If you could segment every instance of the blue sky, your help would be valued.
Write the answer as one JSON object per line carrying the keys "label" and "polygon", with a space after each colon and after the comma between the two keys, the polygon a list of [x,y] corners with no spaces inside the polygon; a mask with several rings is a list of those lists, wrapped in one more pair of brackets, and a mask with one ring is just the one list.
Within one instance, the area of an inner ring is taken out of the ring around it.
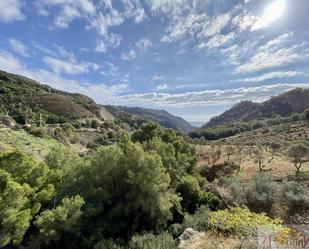
{"label": "blue sky", "polygon": [[238,102],[247,99],[259,102],[295,87],[309,87],[309,28],[308,24],[309,0],[70,0],[0,0],[0,69],[14,73],[18,73],[63,90],[83,93],[95,99],[97,103],[147,107],[167,110],[190,121],[204,122]]}

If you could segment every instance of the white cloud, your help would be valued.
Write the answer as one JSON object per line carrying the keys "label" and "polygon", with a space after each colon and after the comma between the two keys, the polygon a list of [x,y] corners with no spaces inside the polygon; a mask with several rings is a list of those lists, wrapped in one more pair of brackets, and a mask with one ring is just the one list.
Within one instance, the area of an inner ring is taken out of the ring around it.
{"label": "white cloud", "polygon": [[122,0],[124,7],[125,10],[123,14],[126,18],[134,18],[135,23],[139,24],[140,23],[147,18],[147,16],[141,3],[139,0]]}
{"label": "white cloud", "polygon": [[236,16],[232,19],[232,24],[237,27],[238,30],[240,31],[244,31],[250,29],[256,22],[258,18],[249,13],[244,12],[244,13],[241,14]]}
{"label": "white cloud", "polygon": [[53,56],[57,56],[57,53],[53,50],[46,48],[35,42],[32,42],[32,46],[36,49],[45,54],[47,54]]}
{"label": "white cloud", "polygon": [[148,48],[152,47],[152,42],[150,40],[146,39],[142,38],[144,39],[142,39],[138,41],[137,41],[135,45],[138,51],[142,52],[148,49]]}
{"label": "white cloud", "polygon": [[256,54],[245,63],[241,65],[240,65],[236,68],[236,72],[240,73],[260,71],[264,69],[273,68],[283,66],[292,63],[301,59],[302,57],[300,54],[295,51],[295,47],[290,47],[292,48],[280,48],[279,50],[270,52],[271,51],[265,51],[259,52]]}
{"label": "white cloud", "polygon": [[102,39],[98,41],[96,46],[95,51],[98,52],[105,53],[109,47],[111,47],[115,48],[119,46],[121,42],[122,38],[119,34],[110,33],[109,35],[105,35]]}
{"label": "white cloud", "polygon": [[[115,1],[105,0],[97,1],[94,5],[94,2],[90,0],[36,0],[36,4],[39,14],[46,16],[53,16],[53,27],[61,28],[63,29],[68,28],[75,19],[81,19],[86,22],[85,27],[87,29],[94,29],[101,37],[97,39],[97,45],[95,50],[98,52],[105,52],[108,47],[115,47],[120,44],[120,36],[116,34],[110,33],[110,28],[121,25],[127,19],[132,18],[138,24],[148,17],[147,16],[142,5],[139,0],[127,0]],[[49,11],[50,8],[57,8],[58,10],[56,13]],[[113,5],[117,5],[117,9],[113,6]],[[115,42],[113,46],[110,43]]]}
{"label": "white cloud", "polygon": [[[124,105],[137,105],[159,107],[178,107],[178,108],[194,106],[201,106],[234,104],[243,100],[252,100],[258,102],[264,101],[272,96],[274,96],[297,87],[309,87],[309,83],[303,83],[299,84],[284,84],[264,85],[256,87],[228,89],[224,90],[209,90],[196,92],[176,93],[175,94],[169,93],[156,92],[137,94],[133,94],[121,96],[118,97],[118,102]],[[163,89],[164,85],[162,85]]]}
{"label": "white cloud", "polygon": [[258,49],[261,51],[272,51],[278,49],[280,47],[290,39],[293,35],[293,33],[288,33],[281,35],[269,41]]}
{"label": "white cloud", "polygon": [[136,23],[140,23],[147,17],[145,13],[144,9],[140,9],[138,13],[135,17],[134,19]]}
{"label": "white cloud", "polygon": [[187,1],[185,0],[146,0],[147,3],[150,7],[152,11],[158,13],[158,12],[169,13],[173,15],[174,15],[181,13],[184,7],[187,6]]}
{"label": "white cloud", "polygon": [[164,79],[165,77],[166,76],[162,75],[155,74],[151,80],[152,81],[156,81]]}
{"label": "white cloud", "polygon": [[161,84],[157,86],[156,86],[154,90],[157,91],[163,91],[169,89],[169,86],[166,84]]}
{"label": "white cloud", "polygon": [[144,10],[139,2],[134,0],[123,0],[119,3],[123,5],[123,12],[119,12],[117,9],[113,8],[113,2],[107,0],[98,2],[96,5],[90,0],[37,0],[37,5],[39,13],[44,13],[45,16],[48,12],[48,8],[52,7],[56,7],[60,9],[57,13],[54,19],[54,25],[59,28],[68,28],[71,22],[78,18],[84,19],[87,23],[86,27],[89,29],[92,28],[96,30],[99,34],[103,36],[108,35],[108,31],[110,27],[117,26],[123,23],[125,19],[133,17],[137,23],[143,21],[146,17]]}
{"label": "white cloud", "polygon": [[88,28],[93,28],[97,30],[100,35],[107,35],[109,27],[116,26],[118,26],[124,22],[124,17],[115,9],[111,9],[108,13],[104,13],[100,12],[90,20],[90,26],[89,24]]}
{"label": "white cloud", "polygon": [[38,10],[39,14],[47,16],[49,14],[48,9],[50,7],[57,7],[61,10],[59,12],[58,10],[54,20],[54,25],[59,28],[68,28],[72,21],[78,18],[88,18],[96,13],[96,9],[92,1],[88,0],[37,0],[36,3]]}
{"label": "white cloud", "polygon": [[172,84],[174,85],[168,84],[163,84],[157,85],[154,89],[154,91],[158,92],[159,91],[175,90],[176,88],[177,90],[184,89],[197,89],[204,88],[209,86],[209,84],[192,84],[188,83],[186,84],[176,84],[178,85]]}
{"label": "white cloud", "polygon": [[16,52],[20,54],[25,57],[29,57],[28,48],[22,43],[21,42],[14,39],[9,39],[9,43],[12,49]]}
{"label": "white cloud", "polygon": [[43,57],[43,60],[49,67],[54,73],[58,74],[65,73],[74,75],[77,74],[88,73],[90,69],[97,70],[101,67],[100,66],[94,63],[84,62],[68,61],[58,59],[53,57],[48,56],[44,56],[46,57]]}
{"label": "white cloud", "polygon": [[22,6],[21,1],[19,0],[1,0],[0,3],[0,21],[4,22],[8,22],[19,21],[25,19],[25,16],[23,15],[21,10]]}
{"label": "white cloud", "polygon": [[231,18],[230,13],[220,14],[215,17],[210,17],[205,13],[199,14],[192,8],[188,14],[180,14],[173,17],[169,25],[166,30],[168,32],[161,39],[162,42],[170,42],[178,40],[183,38],[187,35],[197,36],[200,39],[214,36],[220,33],[224,27],[226,27],[229,22]]}
{"label": "white cloud", "polygon": [[237,73],[248,73],[261,71],[267,69],[275,68],[284,66],[303,60],[309,57],[309,51],[303,48],[309,43],[303,42],[299,44],[295,43],[296,39],[292,40],[294,34],[290,33],[286,33],[265,42],[265,37],[262,36],[257,38],[254,40],[247,40],[244,44],[234,45],[226,49],[220,49],[221,53],[226,57],[229,63],[236,66],[235,71]]}
{"label": "white cloud", "polygon": [[73,52],[69,51],[68,51],[63,47],[56,44],[54,44],[54,46],[57,52],[58,56],[60,56],[62,58],[66,58],[72,61],[76,60],[75,59],[75,56]]}
{"label": "white cloud", "polygon": [[210,39],[207,43],[204,42],[199,44],[198,47],[200,49],[207,47],[205,48],[215,48],[220,47],[229,41],[235,38],[235,34],[236,33],[232,32],[225,35],[220,34],[216,35]]}
{"label": "white cloud", "polygon": [[129,60],[136,58],[136,51],[132,49],[131,50],[125,53],[121,53],[121,59],[124,60],[128,61]]}
{"label": "white cloud", "polygon": [[70,23],[75,19],[81,17],[82,14],[80,13],[78,9],[73,7],[69,5],[65,5],[67,6],[64,6],[59,14],[56,18],[54,22],[55,26],[59,27],[60,28],[68,28]]}
{"label": "white cloud", "polygon": [[149,40],[144,38],[142,39],[141,39],[134,44],[133,48],[131,48],[128,52],[124,53],[121,53],[121,59],[126,60],[130,60],[136,58],[136,57],[144,52],[151,47],[152,47],[152,42]]}
{"label": "white cloud", "polygon": [[103,76],[116,76],[116,74],[119,70],[119,67],[108,61],[105,61],[106,67],[107,68],[103,67],[106,68],[100,72]]}
{"label": "white cloud", "polygon": [[187,15],[183,16],[179,16],[176,20],[173,20],[167,29],[167,34],[162,37],[161,40],[163,42],[170,42],[175,41],[184,37],[188,34],[193,34],[201,30],[203,23],[207,22],[209,17],[205,14],[203,14],[199,15],[192,11],[192,12]]}
{"label": "white cloud", "polygon": [[12,54],[7,52],[3,50],[0,50],[0,65],[1,69],[10,72],[17,72],[17,73],[22,71],[23,70],[23,66],[18,59],[13,56]]}
{"label": "white cloud", "polygon": [[226,13],[227,14],[223,14],[219,15],[211,20],[208,21],[203,24],[202,31],[197,35],[200,37],[210,37],[220,33],[223,28],[229,23],[230,19],[231,19],[230,14]]}
{"label": "white cloud", "polygon": [[0,50],[0,69],[8,72],[22,75],[38,81],[43,84],[46,84],[58,89],[65,91],[79,93],[84,94],[94,99],[97,103],[106,104],[116,104],[120,101],[118,99],[120,94],[122,94],[128,91],[128,84],[116,84],[109,86],[102,84],[91,84],[87,82],[78,82],[73,80],[69,80],[60,76],[59,74],[49,71],[41,69],[28,69],[24,64],[11,54],[5,51]]}
{"label": "white cloud", "polygon": [[258,77],[244,78],[233,80],[230,81],[233,82],[261,82],[263,81],[272,79],[277,78],[284,78],[298,76],[303,74],[301,72],[293,71],[274,71],[276,72],[272,72],[264,74]]}
{"label": "white cloud", "polygon": [[226,104],[233,104],[240,101],[245,100],[263,101],[271,97],[296,87],[309,87],[309,83],[295,84],[282,84],[266,85],[255,87],[241,88],[221,90],[212,90],[178,93],[170,93],[154,92],[138,94],[127,94],[128,90],[128,84],[117,84],[109,86],[102,84],[91,84],[86,82],[81,83],[61,77],[59,74],[49,71],[41,69],[29,69],[15,57],[6,51],[0,50],[0,61],[1,69],[10,72],[20,74],[64,91],[75,92],[85,94],[95,99],[98,103],[111,104],[138,105],[157,107],[179,107],[202,106]]}

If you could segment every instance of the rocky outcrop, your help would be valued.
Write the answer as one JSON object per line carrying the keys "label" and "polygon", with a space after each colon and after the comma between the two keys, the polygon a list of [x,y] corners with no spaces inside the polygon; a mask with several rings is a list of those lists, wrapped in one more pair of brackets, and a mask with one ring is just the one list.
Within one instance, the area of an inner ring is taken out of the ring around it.
{"label": "rocky outcrop", "polygon": [[193,241],[200,238],[200,237],[204,235],[204,233],[200,232],[197,231],[191,228],[187,228],[177,239],[177,244],[179,249],[184,249],[188,247]]}

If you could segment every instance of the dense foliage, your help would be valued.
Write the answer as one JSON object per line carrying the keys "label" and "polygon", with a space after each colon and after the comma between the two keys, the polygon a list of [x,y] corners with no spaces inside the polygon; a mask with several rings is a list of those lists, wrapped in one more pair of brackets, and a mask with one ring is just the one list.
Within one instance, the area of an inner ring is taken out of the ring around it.
{"label": "dense foliage", "polygon": [[[75,248],[78,244],[80,248],[105,248],[105,243],[114,243],[116,248],[130,239],[130,248],[142,248],[143,243],[155,244],[158,239],[157,235],[169,246],[173,246],[173,238],[160,233],[174,223],[181,223],[188,213],[193,213],[202,205],[206,205],[213,210],[219,207],[219,199],[212,194],[203,190],[205,182],[196,170],[196,164],[197,160],[194,148],[170,130],[165,130],[152,123],[145,125],[131,136],[126,135],[118,145],[106,146],[98,149],[92,157],[82,158],[70,149],[56,148],[49,153],[44,162],[38,162],[33,158],[21,152],[16,151],[0,155],[0,201],[0,215],[1,219],[0,236],[0,242],[2,246],[11,245],[22,245],[31,248]],[[113,242],[107,242],[111,239],[118,241],[117,245]],[[137,235],[147,232],[149,235]]]}

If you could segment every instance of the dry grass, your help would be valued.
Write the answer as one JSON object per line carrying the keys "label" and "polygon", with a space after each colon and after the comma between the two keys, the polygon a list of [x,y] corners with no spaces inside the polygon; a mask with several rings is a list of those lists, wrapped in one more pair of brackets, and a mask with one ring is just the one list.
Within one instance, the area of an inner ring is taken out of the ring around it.
{"label": "dry grass", "polygon": [[254,241],[241,240],[237,238],[221,236],[212,234],[210,233],[206,233],[196,238],[193,238],[185,249],[252,249],[257,248],[256,246],[256,242]]}
{"label": "dry grass", "polygon": [[[279,153],[270,161],[272,157],[269,152],[264,151],[265,158],[263,164],[265,166],[264,169],[269,172],[277,179],[282,179],[287,177],[287,176],[295,173],[295,168],[293,164],[284,156],[284,147],[280,153]],[[238,164],[239,161],[238,158],[241,155],[241,159],[239,176],[245,180],[250,180],[255,173],[259,172],[259,168],[258,164],[255,160],[253,153],[250,153],[250,149],[252,152],[256,147],[241,146],[242,150],[241,154],[237,152],[230,157],[230,161]],[[197,145],[196,150],[199,156],[198,166],[208,165],[212,163],[211,154],[212,149],[210,145]],[[227,156],[225,150],[226,145],[222,145],[220,146],[222,153],[221,158],[216,163],[222,163],[227,160]],[[303,170],[307,169],[303,166]]]}

